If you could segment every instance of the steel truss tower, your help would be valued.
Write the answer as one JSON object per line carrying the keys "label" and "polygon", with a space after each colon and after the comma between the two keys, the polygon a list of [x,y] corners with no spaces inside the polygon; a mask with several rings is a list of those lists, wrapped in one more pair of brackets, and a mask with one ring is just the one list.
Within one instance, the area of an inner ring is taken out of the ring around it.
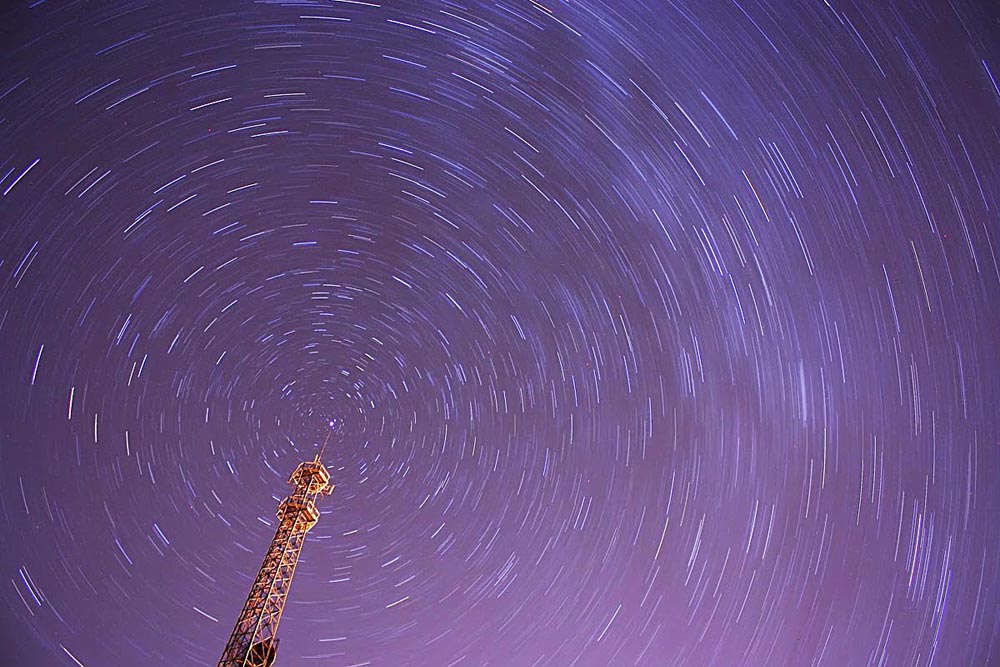
{"label": "steel truss tower", "polygon": [[313,461],[301,462],[288,480],[295,490],[278,505],[277,514],[279,521],[275,534],[217,667],[270,667],[274,661],[278,643],[277,630],[306,534],[320,518],[316,503],[318,496],[332,494],[334,487],[330,482],[330,474],[320,461],[322,450]]}

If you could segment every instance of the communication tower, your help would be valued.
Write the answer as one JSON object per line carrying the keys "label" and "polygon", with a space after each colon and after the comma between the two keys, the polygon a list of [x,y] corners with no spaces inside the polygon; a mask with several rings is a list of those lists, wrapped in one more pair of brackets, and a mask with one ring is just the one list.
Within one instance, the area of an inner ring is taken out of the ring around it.
{"label": "communication tower", "polygon": [[221,657],[217,667],[270,667],[274,661],[278,643],[277,630],[306,534],[317,522],[320,515],[315,503],[319,495],[330,495],[334,489],[329,473],[320,460],[331,435],[329,432],[320,451],[313,460],[300,463],[288,480],[295,490],[280,502],[276,513],[279,523],[259,571]]}

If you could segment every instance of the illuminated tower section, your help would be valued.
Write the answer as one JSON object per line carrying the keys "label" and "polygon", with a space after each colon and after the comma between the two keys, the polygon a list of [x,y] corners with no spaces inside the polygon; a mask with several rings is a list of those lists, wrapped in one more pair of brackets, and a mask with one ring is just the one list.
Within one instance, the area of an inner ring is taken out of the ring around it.
{"label": "illuminated tower section", "polygon": [[320,515],[315,503],[319,496],[332,494],[334,487],[330,482],[330,474],[320,461],[323,450],[313,460],[300,463],[289,479],[294,491],[280,503],[277,510],[278,527],[217,667],[269,667],[273,664],[278,644],[277,630],[306,534],[316,524]]}

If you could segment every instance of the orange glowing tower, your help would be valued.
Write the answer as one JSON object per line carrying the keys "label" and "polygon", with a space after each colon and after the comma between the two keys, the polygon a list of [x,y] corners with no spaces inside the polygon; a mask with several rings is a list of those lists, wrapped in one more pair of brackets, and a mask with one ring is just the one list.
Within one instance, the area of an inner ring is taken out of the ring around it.
{"label": "orange glowing tower", "polygon": [[278,527],[217,667],[270,667],[274,661],[278,644],[277,630],[306,534],[316,524],[320,515],[315,503],[319,496],[332,494],[334,487],[330,482],[330,474],[321,462],[321,457],[329,438],[329,432],[322,448],[313,460],[300,463],[288,480],[294,488],[291,494],[282,500],[277,509]]}

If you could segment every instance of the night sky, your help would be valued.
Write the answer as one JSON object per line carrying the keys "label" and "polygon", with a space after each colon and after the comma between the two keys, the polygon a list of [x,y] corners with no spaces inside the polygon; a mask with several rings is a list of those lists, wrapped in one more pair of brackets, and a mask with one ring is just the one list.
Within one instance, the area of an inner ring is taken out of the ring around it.
{"label": "night sky", "polygon": [[273,514],[291,472],[337,422],[326,460],[337,488],[307,540],[279,633],[278,665],[433,667],[781,666],[952,667],[1000,665],[1000,10],[969,2],[583,0],[227,2],[19,0],[0,12],[0,664],[22,667],[195,667],[216,664],[276,525]]}

